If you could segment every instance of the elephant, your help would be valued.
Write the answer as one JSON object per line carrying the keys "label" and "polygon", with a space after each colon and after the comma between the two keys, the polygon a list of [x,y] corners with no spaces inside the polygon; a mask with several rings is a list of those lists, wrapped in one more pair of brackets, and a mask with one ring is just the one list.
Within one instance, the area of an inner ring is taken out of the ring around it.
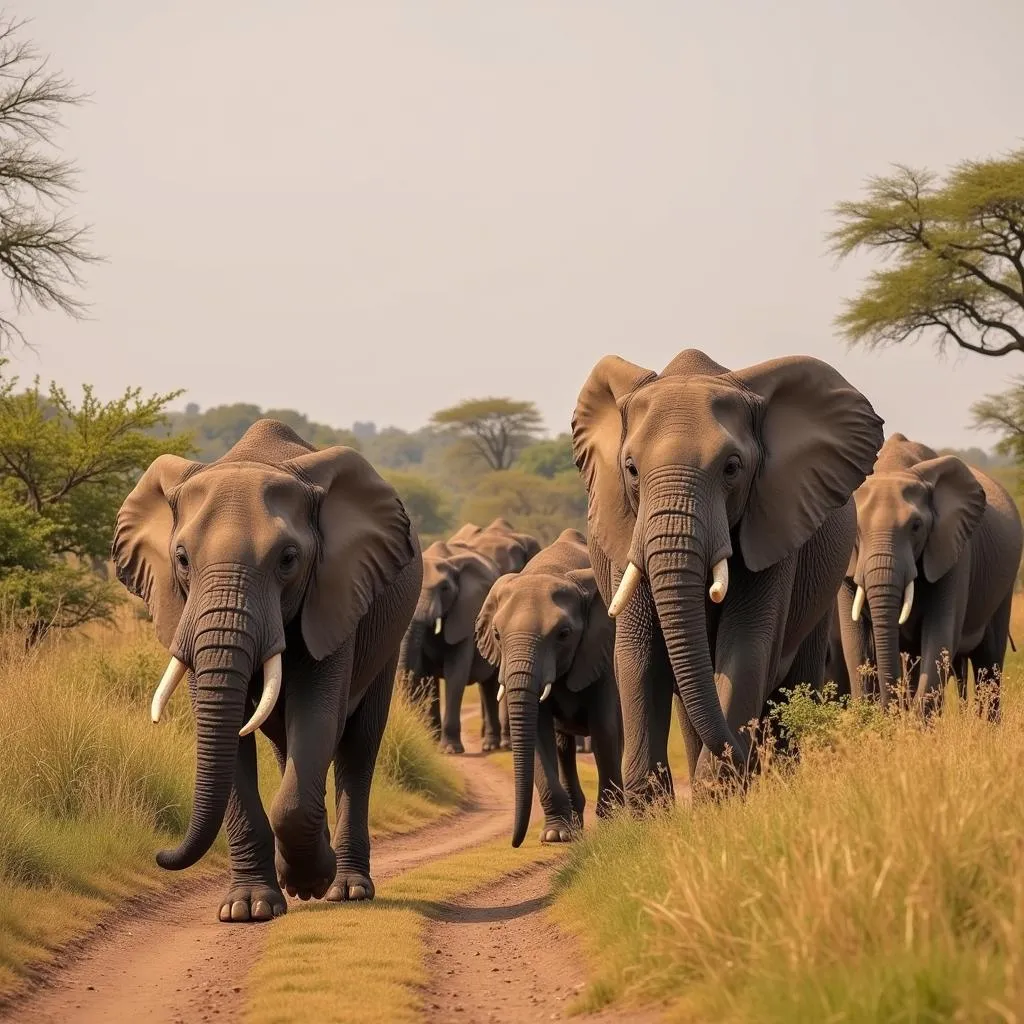
{"label": "elephant", "polygon": [[616,621],[614,663],[624,722],[624,781],[629,806],[669,801],[675,796],[666,751],[674,692],[691,782],[721,771],[743,783],[753,765],[754,749],[739,730],[763,716],[765,703],[777,689],[802,681],[821,687],[834,599],[853,548],[856,526],[852,494],[869,473],[883,440],[882,423],[868,399],[827,363],[809,356],[787,356],[731,372],[696,348],[681,351],[660,374],[610,354],[596,363],[580,392],[572,420],[573,453],[588,494],[588,546],[601,594]]}
{"label": "elephant", "polygon": [[[1010,494],[995,480],[953,455],[939,456],[933,449],[894,432],[880,450],[872,473],[854,493],[857,515],[857,538],[836,603],[845,673],[854,697],[874,692],[885,706],[892,687],[902,679],[901,652],[918,661],[911,674],[914,704],[925,713],[941,707],[943,649],[947,654],[962,697],[966,698],[967,660],[971,661],[976,681],[985,678],[993,687],[988,713],[998,718],[998,678],[1005,657],[1014,587],[1024,545],[1021,517]],[[877,673],[874,682],[861,674],[860,667],[873,659]]]}
{"label": "elephant", "polygon": [[[188,868],[206,853],[225,823],[232,867],[229,888],[217,908],[223,922],[265,921],[286,912],[284,895],[340,901],[374,899],[367,814],[371,782],[389,711],[401,639],[414,610],[423,574],[419,540],[400,497],[356,450],[341,445],[316,451],[283,422],[262,418],[222,457],[207,465],[166,453],[152,462],[117,513],[111,553],[119,581],[148,606],[157,636],[172,657],[151,701],[151,719],[157,723],[171,695],[186,675],[196,724],[195,800],[187,833],[178,848],[159,852],[156,863],[169,870]],[[268,736],[283,777],[267,816],[258,793],[256,728]],[[337,798],[337,825],[331,842],[325,803],[326,775],[333,760]]]}
{"label": "elephant", "polygon": [[476,644],[482,655],[496,668],[509,713],[515,780],[515,812],[512,847],[520,847],[528,827],[535,781],[545,818],[541,842],[567,842],[582,828],[585,799],[576,769],[576,736],[590,735],[599,778],[597,814],[605,817],[620,800],[623,727],[612,662],[615,629],[599,591],[583,534],[567,528],[519,573],[502,575],[493,585],[476,621]]}
{"label": "elephant", "polygon": [[[411,681],[414,697],[428,701],[430,721],[445,753],[463,754],[461,735],[461,707],[465,687],[472,681],[480,686],[485,730],[482,747],[485,753],[501,747],[502,726],[497,697],[497,672],[477,651],[474,632],[476,618],[492,584],[502,573],[502,565],[510,572],[520,569],[539,545],[532,537],[526,544],[520,536],[493,523],[484,530],[467,523],[449,542],[437,541],[424,551],[422,590],[402,647],[398,671]],[[445,708],[442,722],[439,679],[445,679]]]}

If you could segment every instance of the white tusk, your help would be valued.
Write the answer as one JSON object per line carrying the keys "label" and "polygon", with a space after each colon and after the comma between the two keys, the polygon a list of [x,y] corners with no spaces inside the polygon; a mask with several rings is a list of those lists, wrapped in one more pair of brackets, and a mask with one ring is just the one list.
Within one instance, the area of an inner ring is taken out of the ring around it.
{"label": "white tusk", "polygon": [[502,700],[505,694],[505,688],[504,683],[500,684],[498,690],[497,697],[498,703]]}
{"label": "white tusk", "polygon": [[442,621],[441,617],[437,617],[435,621],[434,633],[437,635],[441,633],[442,629]]}
{"label": "white tusk", "polygon": [[899,625],[904,624],[909,617],[913,605],[914,595],[914,582],[912,579],[907,585],[905,589],[903,603],[898,621]]}
{"label": "white tusk", "polygon": [[175,657],[172,656],[163,676],[154,694],[151,704],[151,718],[153,723],[158,723],[161,716],[174,691],[187,672],[187,666]]}
{"label": "white tusk", "polygon": [[619,586],[608,607],[608,613],[611,618],[616,618],[630,601],[640,583],[642,576],[640,569],[631,561],[627,566]]}
{"label": "white tusk", "polygon": [[264,663],[263,669],[264,677],[262,694],[256,709],[252,717],[240,731],[239,736],[243,737],[255,731],[270,715],[276,703],[280,693],[282,680],[282,654],[275,654]]}
{"label": "white tusk", "polygon": [[728,564],[727,559],[722,559],[712,568],[712,575],[713,581],[709,591],[709,597],[713,603],[721,603],[725,598],[728,590],[729,582]]}
{"label": "white tusk", "polygon": [[865,592],[863,586],[858,585],[856,590],[852,608],[852,622],[859,622],[865,599]]}
{"label": "white tusk", "polygon": [[546,683],[538,701],[542,702],[546,700],[549,696],[551,692],[552,688],[552,683]]}

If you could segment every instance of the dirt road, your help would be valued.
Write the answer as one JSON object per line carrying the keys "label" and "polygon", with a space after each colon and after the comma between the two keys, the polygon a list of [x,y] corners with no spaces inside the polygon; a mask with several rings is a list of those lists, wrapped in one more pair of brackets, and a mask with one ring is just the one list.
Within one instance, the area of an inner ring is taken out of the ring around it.
{"label": "dirt road", "polygon": [[[113,915],[58,963],[48,982],[31,996],[0,1013],[0,1021],[22,1024],[102,1024],[124,1021],[146,1024],[185,1024],[241,1021],[247,973],[259,956],[268,930],[262,924],[228,927],[216,920],[215,910],[226,881],[223,877],[180,886],[132,905]],[[457,813],[411,834],[375,842],[372,866],[377,886],[391,876],[507,834],[511,825],[512,789],[508,775],[482,755],[469,753],[456,761],[467,780],[467,805]],[[560,997],[542,1016],[549,1020],[567,991],[563,944],[561,971],[554,963],[544,966],[547,935],[542,943],[531,930],[550,928],[541,917],[548,874],[536,871],[504,882],[480,896],[485,907],[496,899],[520,901],[505,923],[514,922],[512,936],[519,950],[516,968],[527,979],[534,972],[530,990],[544,994],[547,978],[552,998]],[[471,929],[450,929],[442,944],[447,956],[431,957],[437,968],[470,957],[481,940]],[[470,989],[460,991],[460,971],[435,976],[427,1004],[451,1006],[464,1002]],[[472,902],[451,908],[451,922],[472,921],[486,930],[491,920]],[[483,990],[476,972],[469,971],[465,980],[474,992],[514,988],[496,980]],[[533,1019],[529,1009],[524,1016],[498,1018],[458,1012],[460,1021]],[[427,1020],[450,1019],[428,1009]],[[578,967],[570,976],[581,984]]]}

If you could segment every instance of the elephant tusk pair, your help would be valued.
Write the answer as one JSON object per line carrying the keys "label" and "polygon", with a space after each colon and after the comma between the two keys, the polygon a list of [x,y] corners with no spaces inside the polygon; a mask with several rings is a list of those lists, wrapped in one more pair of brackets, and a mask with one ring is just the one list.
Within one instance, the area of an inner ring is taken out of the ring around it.
{"label": "elephant tusk pair", "polygon": [[443,625],[441,616],[435,619],[434,630],[434,634],[438,635],[441,633]]}
{"label": "elephant tusk pair", "polygon": [[[552,683],[547,683],[544,688],[540,696],[539,701],[542,702],[547,699],[551,692],[552,687]],[[497,699],[500,702],[503,698],[505,694],[505,688],[504,684],[499,684]]]}
{"label": "elephant tusk pair", "polygon": [[[264,663],[264,680],[261,698],[253,715],[240,731],[239,736],[245,736],[255,731],[270,715],[279,697],[282,683],[282,654],[275,654]],[[172,657],[154,694],[151,704],[151,720],[157,724],[175,689],[187,673],[187,666],[176,657]]]}
{"label": "elephant tusk pair", "polygon": [[[616,618],[627,605],[638,587],[642,577],[641,570],[631,561],[627,566],[619,586],[608,607],[609,617]],[[710,600],[717,604],[723,602],[728,592],[729,581],[728,560],[723,558],[715,564],[712,570],[712,583],[709,589]]]}
{"label": "elephant tusk pair", "polygon": [[[911,612],[914,599],[914,583],[912,579],[907,585],[904,592],[903,602],[898,620],[899,625],[905,624]],[[865,601],[865,592],[863,586],[858,585],[853,602],[852,613],[852,621],[859,621]]]}

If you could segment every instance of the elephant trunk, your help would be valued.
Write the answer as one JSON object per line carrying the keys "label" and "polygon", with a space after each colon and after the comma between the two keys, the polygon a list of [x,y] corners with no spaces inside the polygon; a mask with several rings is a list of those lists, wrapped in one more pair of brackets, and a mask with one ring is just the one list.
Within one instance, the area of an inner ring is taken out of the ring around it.
{"label": "elephant trunk", "polygon": [[880,700],[883,706],[887,705],[892,687],[899,684],[902,677],[899,637],[904,590],[902,577],[895,554],[890,550],[876,551],[870,553],[864,561],[864,591],[870,613]]}
{"label": "elephant trunk", "polygon": [[176,849],[159,851],[156,862],[165,869],[180,870],[195,864],[211,847],[223,822],[234,779],[240,731],[244,723],[249,686],[256,663],[256,644],[251,631],[236,623],[225,624],[230,617],[244,623],[245,613],[216,608],[199,616],[195,625],[195,640],[192,661],[195,684],[194,702],[197,758],[193,808],[186,836]]}
{"label": "elephant trunk", "polygon": [[525,645],[504,655],[503,676],[506,693],[510,738],[513,754],[514,780],[514,818],[512,846],[517,848],[522,844],[529,824],[533,801],[536,737],[537,733],[541,685],[534,651]]}
{"label": "elephant trunk", "polygon": [[[678,692],[689,719],[703,744],[711,753],[738,768],[746,762],[746,747],[728,726],[715,685],[713,662],[709,644],[706,601],[709,594],[709,574],[701,518],[693,512],[668,508],[655,511],[646,518],[643,545],[650,587]],[[727,600],[727,565],[718,561],[710,588],[715,601]]]}
{"label": "elephant trunk", "polygon": [[427,633],[427,622],[414,617],[402,638],[399,655],[399,672],[407,678],[411,677],[415,679],[422,674],[422,656],[424,640]]}

